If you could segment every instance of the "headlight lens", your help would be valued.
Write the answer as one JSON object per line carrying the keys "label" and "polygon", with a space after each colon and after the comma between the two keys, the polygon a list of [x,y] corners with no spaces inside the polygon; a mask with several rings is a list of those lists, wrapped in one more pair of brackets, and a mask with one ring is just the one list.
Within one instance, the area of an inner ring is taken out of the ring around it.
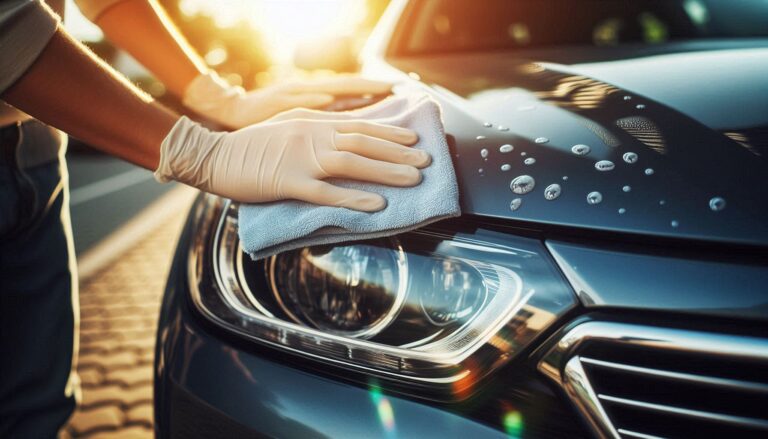
{"label": "headlight lens", "polygon": [[407,280],[407,270],[405,254],[398,248],[388,248],[376,241],[364,244],[349,246],[320,246],[288,252],[270,258],[267,267],[272,293],[283,311],[292,321],[329,332],[353,337],[366,338],[374,335],[389,324],[396,315],[403,303]]}
{"label": "headlight lens", "polygon": [[393,378],[465,395],[483,377],[515,356],[560,316],[575,305],[575,297],[539,241],[482,229],[473,230],[456,227],[413,231],[399,236],[331,246],[319,246],[286,252],[263,261],[252,261],[242,253],[237,236],[236,207],[210,196],[198,207],[196,237],[190,256],[190,288],[193,301],[203,315],[226,328],[252,340],[331,363],[372,372],[384,378]]}

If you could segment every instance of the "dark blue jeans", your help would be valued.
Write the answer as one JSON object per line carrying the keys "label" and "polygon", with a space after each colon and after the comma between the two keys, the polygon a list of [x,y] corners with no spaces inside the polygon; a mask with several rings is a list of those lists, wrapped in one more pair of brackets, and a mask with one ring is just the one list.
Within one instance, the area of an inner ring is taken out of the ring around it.
{"label": "dark blue jeans", "polygon": [[[79,392],[77,377],[75,373],[78,315],[77,280],[68,204],[68,177],[65,163],[61,159],[24,170],[5,159],[0,165],[0,438],[41,438],[56,437],[58,431],[75,409],[75,394]],[[53,134],[50,141],[61,141]]]}

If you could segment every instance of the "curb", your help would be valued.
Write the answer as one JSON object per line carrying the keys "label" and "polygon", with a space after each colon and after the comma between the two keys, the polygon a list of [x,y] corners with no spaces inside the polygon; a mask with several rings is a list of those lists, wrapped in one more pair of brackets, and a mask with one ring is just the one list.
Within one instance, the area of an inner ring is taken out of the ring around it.
{"label": "curb", "polygon": [[174,215],[185,214],[192,202],[199,192],[187,186],[180,184],[153,202],[131,219],[78,258],[78,274],[81,282],[91,277],[107,266],[132,247],[143,237],[154,230]]}

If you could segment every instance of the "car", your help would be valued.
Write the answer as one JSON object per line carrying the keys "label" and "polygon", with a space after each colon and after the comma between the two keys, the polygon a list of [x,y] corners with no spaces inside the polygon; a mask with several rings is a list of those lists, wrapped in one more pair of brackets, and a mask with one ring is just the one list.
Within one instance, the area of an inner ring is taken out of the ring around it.
{"label": "car", "polygon": [[299,249],[254,261],[242,252],[237,233],[237,202],[202,194],[192,207],[176,251],[161,312],[155,367],[155,419],[158,438],[247,437],[508,437],[555,438],[764,437],[768,434],[768,81],[768,3],[756,0],[485,0],[481,2],[416,0],[392,1],[361,54],[361,70],[368,76],[399,81],[395,93],[425,92],[439,102],[459,185],[462,215],[390,237]]}

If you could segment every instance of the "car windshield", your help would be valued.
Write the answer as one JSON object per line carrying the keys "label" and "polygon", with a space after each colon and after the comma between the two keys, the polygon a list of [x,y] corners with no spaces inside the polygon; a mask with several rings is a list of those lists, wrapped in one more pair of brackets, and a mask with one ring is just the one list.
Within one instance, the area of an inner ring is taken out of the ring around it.
{"label": "car windshield", "polygon": [[465,51],[500,50],[533,47],[572,45],[606,46],[624,44],[650,44],[693,39],[763,37],[768,36],[768,0],[484,0],[471,2],[458,0],[413,0],[412,8],[404,24],[406,30],[394,51],[400,55]]}

